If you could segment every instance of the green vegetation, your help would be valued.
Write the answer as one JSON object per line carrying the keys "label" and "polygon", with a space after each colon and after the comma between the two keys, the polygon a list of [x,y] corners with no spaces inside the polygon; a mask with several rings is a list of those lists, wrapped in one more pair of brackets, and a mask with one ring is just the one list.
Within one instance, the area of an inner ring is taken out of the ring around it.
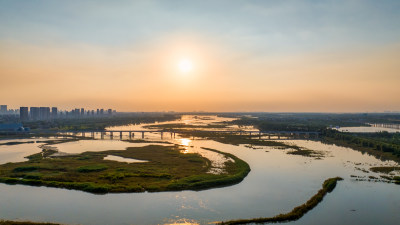
{"label": "green vegetation", "polygon": [[321,113],[250,113],[251,117],[246,116],[242,116],[242,114],[227,114],[225,115],[237,116],[241,118],[230,123],[243,126],[253,126],[263,131],[320,131],[332,125],[335,126],[361,126],[371,119],[371,115],[359,114],[343,114]]}
{"label": "green vegetation", "polygon": [[338,126],[367,126],[368,123],[400,123],[400,114],[370,113],[224,113],[219,116],[236,117],[239,119],[231,122],[231,124],[242,126],[253,126],[263,131],[322,131],[331,126],[335,127]]}
{"label": "green vegetation", "polygon": [[395,183],[396,184],[400,184],[400,176],[395,176],[393,179]]}
{"label": "green vegetation", "polygon": [[387,174],[394,171],[400,171],[400,167],[371,167],[370,170],[374,172],[384,173]]}
{"label": "green vegetation", "polygon": [[286,154],[299,155],[309,157],[315,157],[321,159],[319,158],[324,157],[324,153],[322,151],[318,151],[306,149],[299,149],[301,150],[290,151]]}
{"label": "green vegetation", "polygon": [[82,173],[97,172],[105,170],[109,167],[106,166],[101,164],[93,164],[95,165],[90,165],[82,166],[77,168],[77,171]]}
{"label": "green vegetation", "polygon": [[263,218],[247,219],[243,219],[221,222],[218,224],[230,225],[237,224],[260,223],[270,223],[285,222],[294,221],[300,219],[302,216],[315,207],[321,202],[326,194],[332,191],[336,187],[337,181],[342,180],[339,176],[335,178],[330,178],[324,181],[322,188],[312,197],[304,204],[296,207],[290,212],[285,214],[280,214],[276,216],[272,217]]}
{"label": "green vegetation", "polygon": [[28,141],[16,142],[10,141],[12,142],[0,143],[0,146],[5,145],[16,145],[23,144],[34,143],[34,141]]}
{"label": "green vegetation", "polygon": [[[227,157],[231,157],[235,162],[229,161],[225,163],[225,174],[212,174],[208,173],[211,163],[207,158],[202,157],[198,154],[185,154],[180,151],[184,150],[178,145],[171,146],[150,145],[142,147],[131,147],[126,150],[114,150],[99,152],[85,152],[81,154],[52,157],[53,150],[48,150],[29,156],[29,160],[25,162],[0,164],[0,182],[11,184],[21,184],[76,189],[94,193],[160,191],[187,190],[198,190],[235,184],[241,181],[248,173],[250,169],[247,163],[228,153],[219,152]],[[149,161],[145,163],[127,163],[102,159],[108,155],[112,155]],[[219,151],[210,149],[210,151]]]}
{"label": "green vegetation", "polygon": [[336,144],[341,146],[350,147],[354,149],[362,152],[366,152],[377,157],[381,159],[388,160],[393,160],[400,163],[400,134],[390,134],[386,132],[370,134],[357,134],[345,133],[329,129],[323,132],[323,140],[328,143]]}

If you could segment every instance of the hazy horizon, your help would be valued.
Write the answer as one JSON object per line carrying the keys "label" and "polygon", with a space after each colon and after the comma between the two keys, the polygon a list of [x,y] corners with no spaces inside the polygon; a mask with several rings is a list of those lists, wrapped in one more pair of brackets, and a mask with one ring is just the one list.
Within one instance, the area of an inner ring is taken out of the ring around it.
{"label": "hazy horizon", "polygon": [[123,112],[164,111],[190,112],[195,111],[224,112],[369,112],[400,111],[400,62],[400,1],[200,1],[23,1],[0,0],[0,104],[8,104],[10,109],[22,106],[57,106],[64,109],[81,108],[112,108]]}

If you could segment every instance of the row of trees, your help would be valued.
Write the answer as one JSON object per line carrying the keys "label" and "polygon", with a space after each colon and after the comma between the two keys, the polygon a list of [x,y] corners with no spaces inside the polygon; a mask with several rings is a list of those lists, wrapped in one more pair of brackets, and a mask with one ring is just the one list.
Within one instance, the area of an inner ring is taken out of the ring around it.
{"label": "row of trees", "polygon": [[386,140],[381,137],[384,136],[379,134],[379,133],[376,134],[377,138],[380,138],[378,140],[374,138],[369,133],[368,137],[358,136],[354,134],[344,133],[333,130],[328,129],[323,132],[323,136],[327,137],[346,142],[346,143],[355,145],[361,147],[369,148],[377,151],[388,152],[389,152],[398,157],[400,157],[400,145],[393,142],[393,141],[390,137]]}

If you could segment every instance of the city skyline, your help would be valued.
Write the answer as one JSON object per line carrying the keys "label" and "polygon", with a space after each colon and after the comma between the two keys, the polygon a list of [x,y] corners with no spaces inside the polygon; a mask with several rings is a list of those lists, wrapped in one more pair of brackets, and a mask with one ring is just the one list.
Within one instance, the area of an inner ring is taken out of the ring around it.
{"label": "city skyline", "polygon": [[313,112],[376,112],[400,110],[399,70],[400,46],[400,1],[307,1],[205,1],[199,2],[177,1],[119,1],[115,2],[99,1],[0,1],[0,102],[15,107],[26,105],[57,105],[63,108],[72,108],[77,105],[89,108],[97,108],[104,104],[123,112],[137,111],[212,111]]}

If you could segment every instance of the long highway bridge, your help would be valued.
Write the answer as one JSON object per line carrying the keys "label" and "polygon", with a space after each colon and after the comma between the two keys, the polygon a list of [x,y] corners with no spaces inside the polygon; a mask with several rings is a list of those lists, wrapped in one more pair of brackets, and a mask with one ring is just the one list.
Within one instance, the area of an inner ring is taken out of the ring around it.
{"label": "long highway bridge", "polygon": [[111,138],[118,136],[122,139],[123,135],[127,135],[130,139],[135,137],[135,133],[141,135],[141,138],[144,139],[146,133],[159,133],[162,140],[164,136],[170,134],[171,138],[176,136],[176,134],[183,134],[188,135],[195,136],[200,134],[205,136],[210,135],[226,134],[235,135],[244,135],[261,138],[265,137],[269,139],[317,139],[320,133],[318,132],[300,131],[262,131],[254,130],[250,131],[240,130],[189,130],[171,129],[166,130],[36,130],[25,132],[2,132],[1,134],[9,135],[22,134],[43,135],[66,136],[95,137],[95,134],[100,134],[101,139],[108,135]]}

